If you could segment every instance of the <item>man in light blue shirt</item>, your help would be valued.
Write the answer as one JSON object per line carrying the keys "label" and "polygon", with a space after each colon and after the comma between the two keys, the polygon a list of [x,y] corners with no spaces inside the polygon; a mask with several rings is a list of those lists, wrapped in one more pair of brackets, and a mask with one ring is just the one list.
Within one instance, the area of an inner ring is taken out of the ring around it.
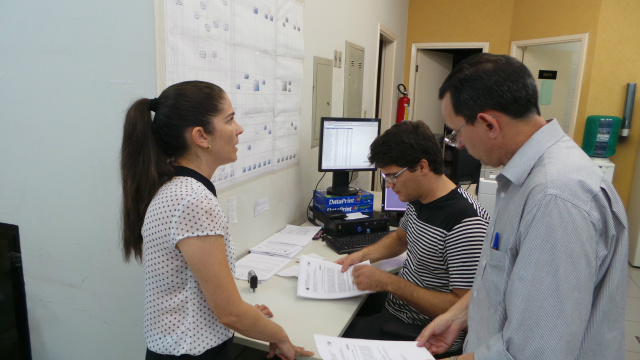
{"label": "man in light blue shirt", "polygon": [[505,55],[479,54],[467,59],[454,69],[439,90],[446,125],[455,130],[446,140],[449,145],[465,148],[485,165],[505,167],[497,178],[496,209],[485,238],[478,270],[472,290],[449,310],[426,327],[418,339],[420,345],[440,354],[462,329],[469,328],[463,353],[457,360],[542,359],[624,359],[624,320],[627,280],[628,233],[625,210],[614,188],[584,152],[565,134],[556,120],[546,121],[540,116],[535,81],[526,67],[515,59]]}

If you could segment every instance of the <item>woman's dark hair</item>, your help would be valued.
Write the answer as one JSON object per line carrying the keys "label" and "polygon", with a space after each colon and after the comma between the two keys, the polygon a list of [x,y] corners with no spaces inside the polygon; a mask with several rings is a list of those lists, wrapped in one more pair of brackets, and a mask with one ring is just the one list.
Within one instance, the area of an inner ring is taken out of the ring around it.
{"label": "woman's dark hair", "polygon": [[378,168],[394,165],[401,167],[415,168],[422,159],[427,160],[431,172],[438,175],[443,175],[443,160],[442,151],[440,145],[427,125],[421,121],[404,121],[394,125],[373,141],[370,147],[369,159],[370,163],[375,163]]}
{"label": "woman's dark hair", "polygon": [[[186,134],[187,129],[194,127],[202,127],[207,134],[213,134],[214,129],[212,118],[222,113],[226,94],[218,85],[200,81],[188,81],[172,85],[164,90],[157,99],[139,99],[132,104],[126,113],[121,151],[121,174],[123,193],[122,215],[123,219],[123,245],[124,259],[128,262],[133,254],[138,261],[142,261],[142,227],[147,209],[153,197],[161,186],[175,175],[170,162],[174,159],[184,155],[188,149]],[[150,111],[156,112],[152,120]]]}
{"label": "woman's dark hair", "polygon": [[449,92],[452,107],[455,114],[464,118],[466,123],[473,124],[479,113],[489,110],[495,110],[503,113],[515,119],[525,118],[534,114],[540,115],[537,87],[534,79],[527,67],[521,62],[511,56],[483,53],[470,56],[457,65],[445,80],[439,90],[439,98],[442,99]]}

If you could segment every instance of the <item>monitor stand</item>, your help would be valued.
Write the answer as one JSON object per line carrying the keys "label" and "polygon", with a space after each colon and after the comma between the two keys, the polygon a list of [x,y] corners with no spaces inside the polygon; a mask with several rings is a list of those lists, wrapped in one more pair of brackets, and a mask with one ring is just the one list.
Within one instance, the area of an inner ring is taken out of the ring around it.
{"label": "monitor stand", "polygon": [[349,186],[349,179],[350,175],[348,171],[333,171],[332,186],[327,189],[327,193],[331,195],[346,196],[357,195],[360,189]]}
{"label": "monitor stand", "polygon": [[404,216],[405,212],[387,212],[387,216],[389,217],[389,225],[393,227],[399,227],[399,223],[403,216]]}

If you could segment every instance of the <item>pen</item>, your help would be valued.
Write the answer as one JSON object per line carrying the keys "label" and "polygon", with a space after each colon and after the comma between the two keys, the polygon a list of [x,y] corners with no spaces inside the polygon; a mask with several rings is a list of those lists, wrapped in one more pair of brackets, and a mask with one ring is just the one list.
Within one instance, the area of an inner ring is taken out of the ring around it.
{"label": "pen", "polygon": [[499,248],[499,234],[500,233],[496,232],[494,238],[491,249],[498,250]]}

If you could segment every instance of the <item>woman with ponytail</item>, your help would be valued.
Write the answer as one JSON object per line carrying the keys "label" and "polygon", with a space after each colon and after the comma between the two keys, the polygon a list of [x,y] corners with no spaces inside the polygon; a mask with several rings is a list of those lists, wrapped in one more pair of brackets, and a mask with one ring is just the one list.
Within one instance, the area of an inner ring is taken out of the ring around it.
{"label": "woman with ponytail", "polygon": [[214,185],[210,180],[218,167],[236,161],[238,137],[244,130],[235,120],[233,107],[226,93],[214,84],[198,81],[189,81],[170,86],[156,99],[140,99],[133,103],[126,114],[121,155],[121,172],[123,191],[123,246],[125,262],[133,258],[142,262],[145,270],[145,304],[144,331],[147,344],[146,360],[171,359],[178,356],[201,359],[229,359],[234,331],[270,343],[269,359],[277,353],[283,359],[293,359],[295,355],[309,356],[313,353],[293,345],[282,328],[267,318],[273,315],[265,305],[252,306],[241,299],[234,281],[235,249],[229,232],[227,220],[218,202]]}

